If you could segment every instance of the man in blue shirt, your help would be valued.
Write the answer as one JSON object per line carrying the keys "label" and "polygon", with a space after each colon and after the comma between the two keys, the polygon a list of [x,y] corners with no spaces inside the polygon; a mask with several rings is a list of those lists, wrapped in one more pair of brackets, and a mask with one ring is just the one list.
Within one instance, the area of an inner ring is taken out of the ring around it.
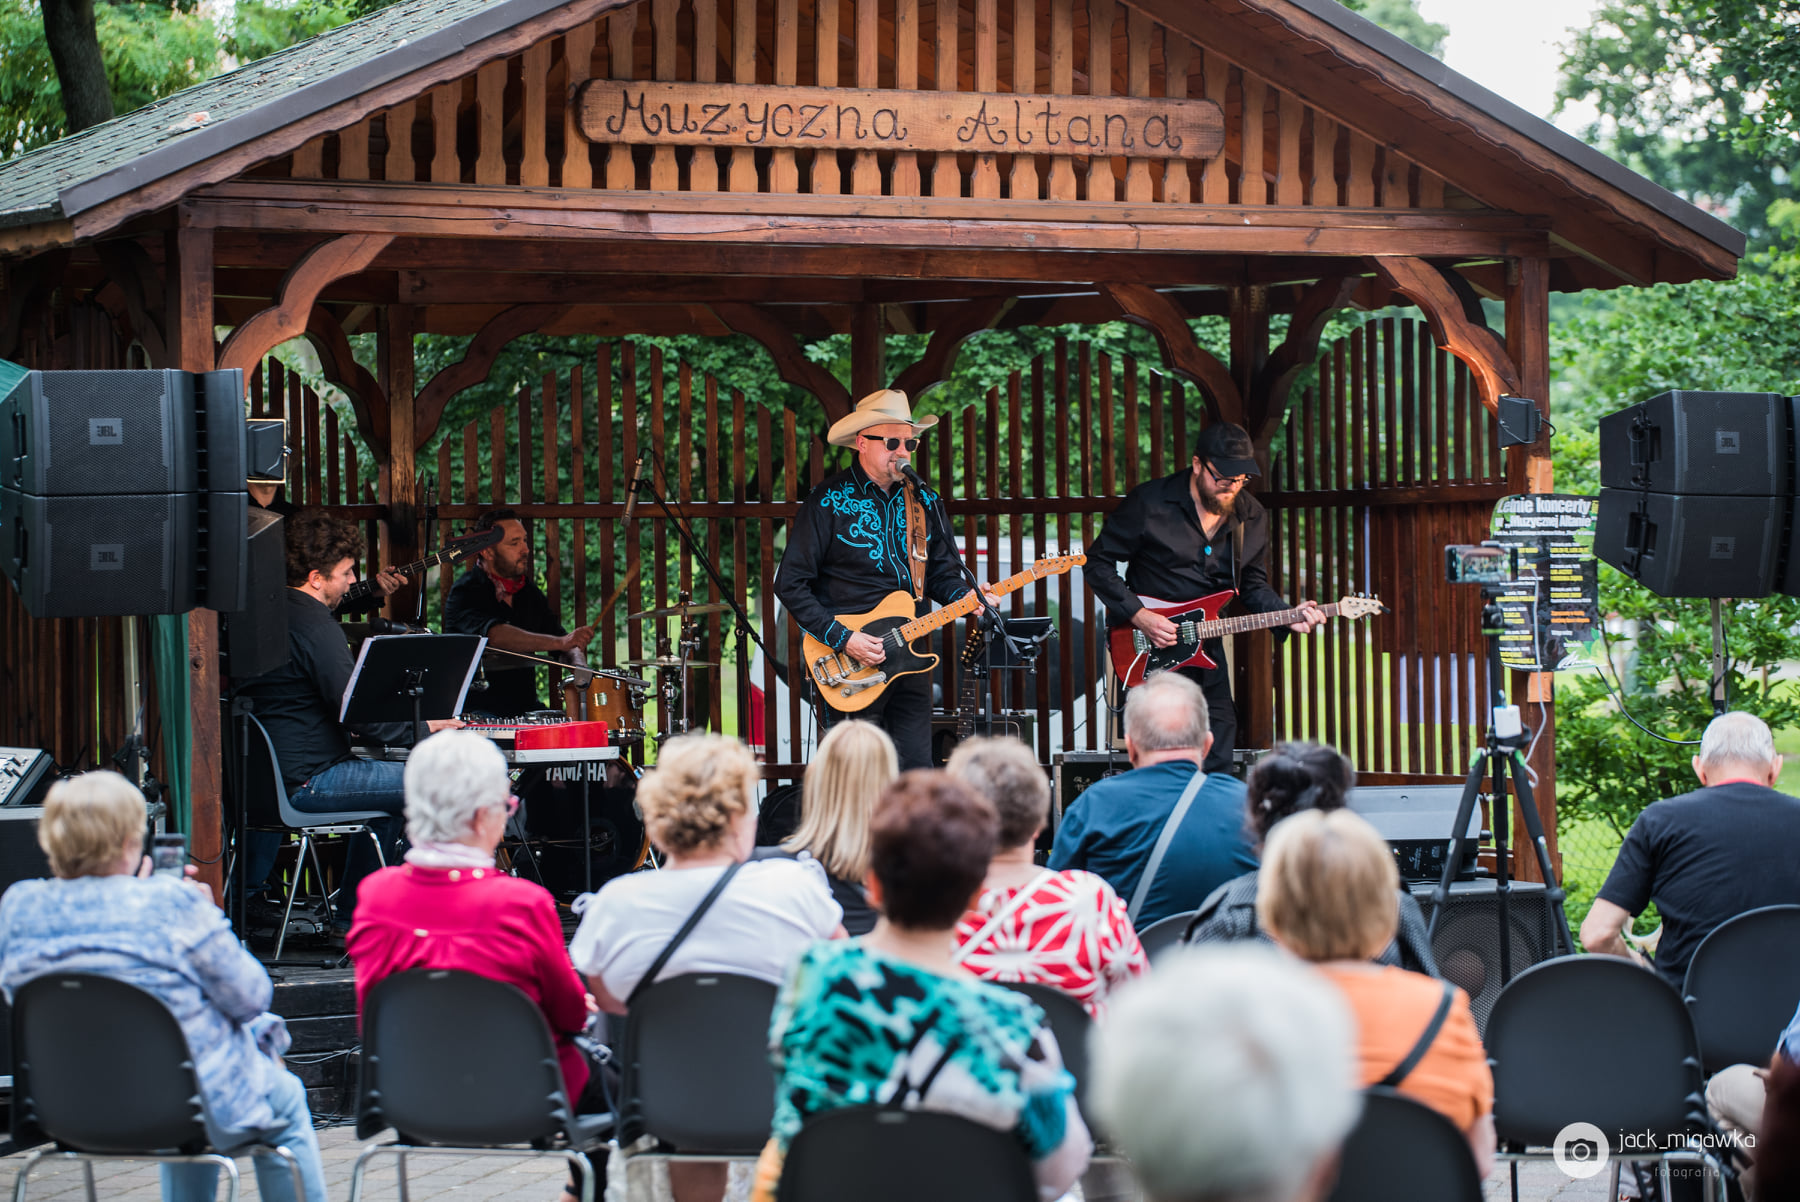
{"label": "man in blue shirt", "polygon": [[[1124,714],[1126,750],[1133,770],[1100,781],[1086,789],[1064,813],[1048,862],[1051,869],[1085,869],[1105,878],[1119,895],[1133,903],[1133,923],[1140,932],[1161,918],[1196,909],[1214,888],[1259,866],[1246,832],[1244,784],[1225,774],[1204,774],[1178,822],[1170,821],[1194,783],[1212,743],[1206,700],[1198,685],[1176,672],[1155,673],[1127,695]],[[1167,844],[1145,895],[1136,897],[1158,842]]]}

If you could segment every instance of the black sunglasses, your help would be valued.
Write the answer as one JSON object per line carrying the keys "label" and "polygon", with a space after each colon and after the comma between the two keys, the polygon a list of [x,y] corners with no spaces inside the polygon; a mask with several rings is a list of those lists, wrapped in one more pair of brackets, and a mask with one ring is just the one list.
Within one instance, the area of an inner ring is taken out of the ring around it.
{"label": "black sunglasses", "polygon": [[921,440],[916,437],[902,439],[897,437],[882,437],[864,433],[859,435],[862,439],[881,443],[890,451],[899,450],[903,443],[906,451],[911,452],[916,451]]}

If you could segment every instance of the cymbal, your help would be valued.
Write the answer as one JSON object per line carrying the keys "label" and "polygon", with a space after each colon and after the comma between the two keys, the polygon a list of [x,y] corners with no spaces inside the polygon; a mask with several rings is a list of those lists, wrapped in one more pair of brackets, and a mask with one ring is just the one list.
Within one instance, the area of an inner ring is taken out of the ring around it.
{"label": "cymbal", "polygon": [[626,619],[632,621],[676,617],[684,617],[725,613],[730,612],[730,606],[724,603],[691,603],[682,605],[629,614]]}
{"label": "cymbal", "polygon": [[684,660],[674,655],[656,658],[623,661],[623,666],[630,667],[663,669],[692,668],[710,668],[719,666],[713,661]]}

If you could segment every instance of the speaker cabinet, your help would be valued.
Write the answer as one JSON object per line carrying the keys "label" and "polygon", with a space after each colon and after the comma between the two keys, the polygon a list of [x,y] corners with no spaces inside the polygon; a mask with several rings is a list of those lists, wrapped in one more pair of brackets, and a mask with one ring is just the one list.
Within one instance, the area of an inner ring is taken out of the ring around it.
{"label": "speaker cabinet", "polygon": [[1746,393],[1671,391],[1601,418],[1599,425],[1602,487],[1628,488],[1687,495],[1774,496],[1792,492],[1789,448],[1797,399],[1774,393]]}
{"label": "speaker cabinet", "polygon": [[1786,557],[1784,547],[1790,498],[1774,496],[1679,495],[1604,487],[1600,494],[1594,546],[1596,555],[1656,594],[1672,597],[1754,597],[1768,595],[1778,584],[1777,570]]}
{"label": "speaker cabinet", "polygon": [[250,508],[247,516],[249,533],[246,552],[246,587],[243,607],[222,615],[223,672],[241,682],[281,667],[289,657],[287,616],[284,525],[280,515],[258,508]]}
{"label": "speaker cabinet", "polygon": [[[1432,938],[1432,950],[1442,976],[1469,994],[1478,1030],[1483,1031],[1495,1001],[1505,983],[1500,973],[1497,882],[1492,879],[1452,883],[1444,914]],[[1509,899],[1508,924],[1511,935],[1509,967],[1513,976],[1555,955],[1554,916],[1542,883],[1514,881]],[[1432,915],[1434,885],[1415,885],[1410,888],[1429,922]]]}
{"label": "speaker cabinet", "polygon": [[[1035,712],[1015,711],[996,711],[992,716],[991,730],[986,728],[981,717],[977,716],[974,736],[990,735],[1013,738],[1035,748]],[[932,716],[932,758],[934,767],[942,768],[957,745],[958,715],[939,712]]]}

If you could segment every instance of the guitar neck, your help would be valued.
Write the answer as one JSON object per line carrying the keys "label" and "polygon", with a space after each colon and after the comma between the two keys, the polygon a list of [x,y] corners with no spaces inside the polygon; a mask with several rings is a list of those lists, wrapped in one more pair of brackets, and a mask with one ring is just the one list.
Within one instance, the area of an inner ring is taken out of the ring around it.
{"label": "guitar neck", "polygon": [[[1300,620],[1304,613],[1302,606],[1288,609],[1191,623],[1195,638],[1204,639],[1288,625]],[[1327,617],[1337,617],[1341,610],[1341,603],[1334,602],[1313,607]],[[1178,622],[1183,628],[1191,624]]]}
{"label": "guitar neck", "polygon": [[[976,611],[982,601],[978,590],[972,589],[955,602],[908,622],[899,628],[900,637],[908,644],[953,621]],[[1014,591],[1038,577],[1032,570],[1028,569],[1002,581],[988,586],[986,591],[1002,596]]]}
{"label": "guitar neck", "polygon": [[[417,561],[388,569],[407,577],[415,576],[440,563],[449,562],[456,552],[444,549]],[[375,586],[372,578],[359,580],[353,583],[346,595],[346,600],[359,600],[373,593]]]}

